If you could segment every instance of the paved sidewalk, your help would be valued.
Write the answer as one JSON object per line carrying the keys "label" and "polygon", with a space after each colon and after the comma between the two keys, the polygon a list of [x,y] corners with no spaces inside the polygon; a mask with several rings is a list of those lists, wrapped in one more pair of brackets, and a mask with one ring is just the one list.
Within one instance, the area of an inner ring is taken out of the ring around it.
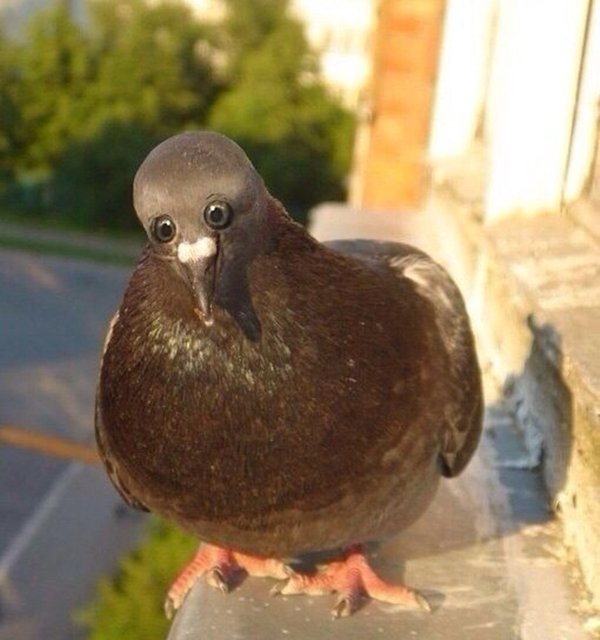
{"label": "paved sidewalk", "polygon": [[[276,639],[274,638],[368,640],[375,638],[439,640],[588,640],[591,636],[584,630],[585,618],[577,613],[583,606],[583,593],[577,585],[577,574],[561,541],[560,524],[553,518],[539,472],[522,469],[523,444],[513,422],[510,406],[502,399],[489,375],[485,376],[487,407],[484,433],[478,452],[465,473],[455,480],[444,481],[434,503],[420,521],[404,533],[372,549],[373,564],[383,577],[403,581],[425,592],[435,609],[429,614],[368,601],[352,618],[333,621],[329,614],[336,596],[309,597],[305,596],[269,597],[270,580],[247,579],[226,597],[199,581],[175,619],[168,640]],[[340,237],[375,237],[408,241],[436,254],[434,231],[423,214],[364,216],[338,205],[320,207],[313,219],[312,232],[321,239]]]}

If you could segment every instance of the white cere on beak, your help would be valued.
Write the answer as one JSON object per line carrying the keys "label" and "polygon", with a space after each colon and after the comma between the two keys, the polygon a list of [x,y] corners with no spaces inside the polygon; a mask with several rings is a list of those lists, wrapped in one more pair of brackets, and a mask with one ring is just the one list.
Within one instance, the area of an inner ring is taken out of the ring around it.
{"label": "white cere on beak", "polygon": [[177,246],[177,255],[180,262],[185,264],[186,263],[208,258],[216,254],[217,248],[215,240],[209,237],[203,237],[192,243],[182,242]]}

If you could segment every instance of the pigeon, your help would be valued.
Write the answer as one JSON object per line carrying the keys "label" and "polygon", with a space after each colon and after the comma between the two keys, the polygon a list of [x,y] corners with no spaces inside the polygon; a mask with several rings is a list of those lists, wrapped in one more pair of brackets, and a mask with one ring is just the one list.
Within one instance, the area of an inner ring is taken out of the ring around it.
{"label": "pigeon", "polygon": [[[274,593],[338,594],[333,617],[350,615],[364,596],[430,610],[426,597],[413,588],[383,581],[370,566],[365,545],[393,536],[416,520],[432,501],[441,478],[459,475],[475,451],[481,430],[483,400],[480,374],[471,327],[461,294],[447,272],[420,249],[396,242],[361,240],[320,243],[289,216],[280,202],[272,196],[244,151],[231,139],[212,131],[192,131],[172,136],[153,149],[140,165],[133,183],[134,207],[149,239],[108,331],[100,368],[95,421],[98,449],[110,479],[127,504],[158,513],[202,539],[198,552],[172,584],[165,606],[171,616],[199,577],[226,593],[236,572],[278,579]],[[314,552],[332,553],[330,561],[314,572],[292,569],[292,561]]]}

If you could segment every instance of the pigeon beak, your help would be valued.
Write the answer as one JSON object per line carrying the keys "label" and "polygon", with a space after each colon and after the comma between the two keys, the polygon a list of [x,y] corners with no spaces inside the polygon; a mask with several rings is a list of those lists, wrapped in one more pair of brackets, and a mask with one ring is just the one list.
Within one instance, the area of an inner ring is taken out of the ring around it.
{"label": "pigeon beak", "polygon": [[192,243],[182,241],[177,248],[177,257],[189,279],[196,302],[195,311],[207,326],[213,323],[212,301],[214,292],[216,259],[218,252],[218,246],[217,239],[209,236],[204,236]]}

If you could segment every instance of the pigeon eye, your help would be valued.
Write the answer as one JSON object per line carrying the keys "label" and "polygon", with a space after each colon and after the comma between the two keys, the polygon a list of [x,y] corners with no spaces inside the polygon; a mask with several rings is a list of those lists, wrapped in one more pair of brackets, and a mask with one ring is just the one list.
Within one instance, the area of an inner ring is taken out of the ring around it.
{"label": "pigeon eye", "polygon": [[233,212],[230,205],[227,202],[217,201],[209,204],[205,207],[203,215],[207,225],[213,229],[218,230],[224,229],[231,223],[233,216]]}
{"label": "pigeon eye", "polygon": [[170,241],[175,237],[176,231],[176,225],[170,216],[166,215],[161,215],[153,220],[151,230],[154,237],[158,242],[165,243]]}

